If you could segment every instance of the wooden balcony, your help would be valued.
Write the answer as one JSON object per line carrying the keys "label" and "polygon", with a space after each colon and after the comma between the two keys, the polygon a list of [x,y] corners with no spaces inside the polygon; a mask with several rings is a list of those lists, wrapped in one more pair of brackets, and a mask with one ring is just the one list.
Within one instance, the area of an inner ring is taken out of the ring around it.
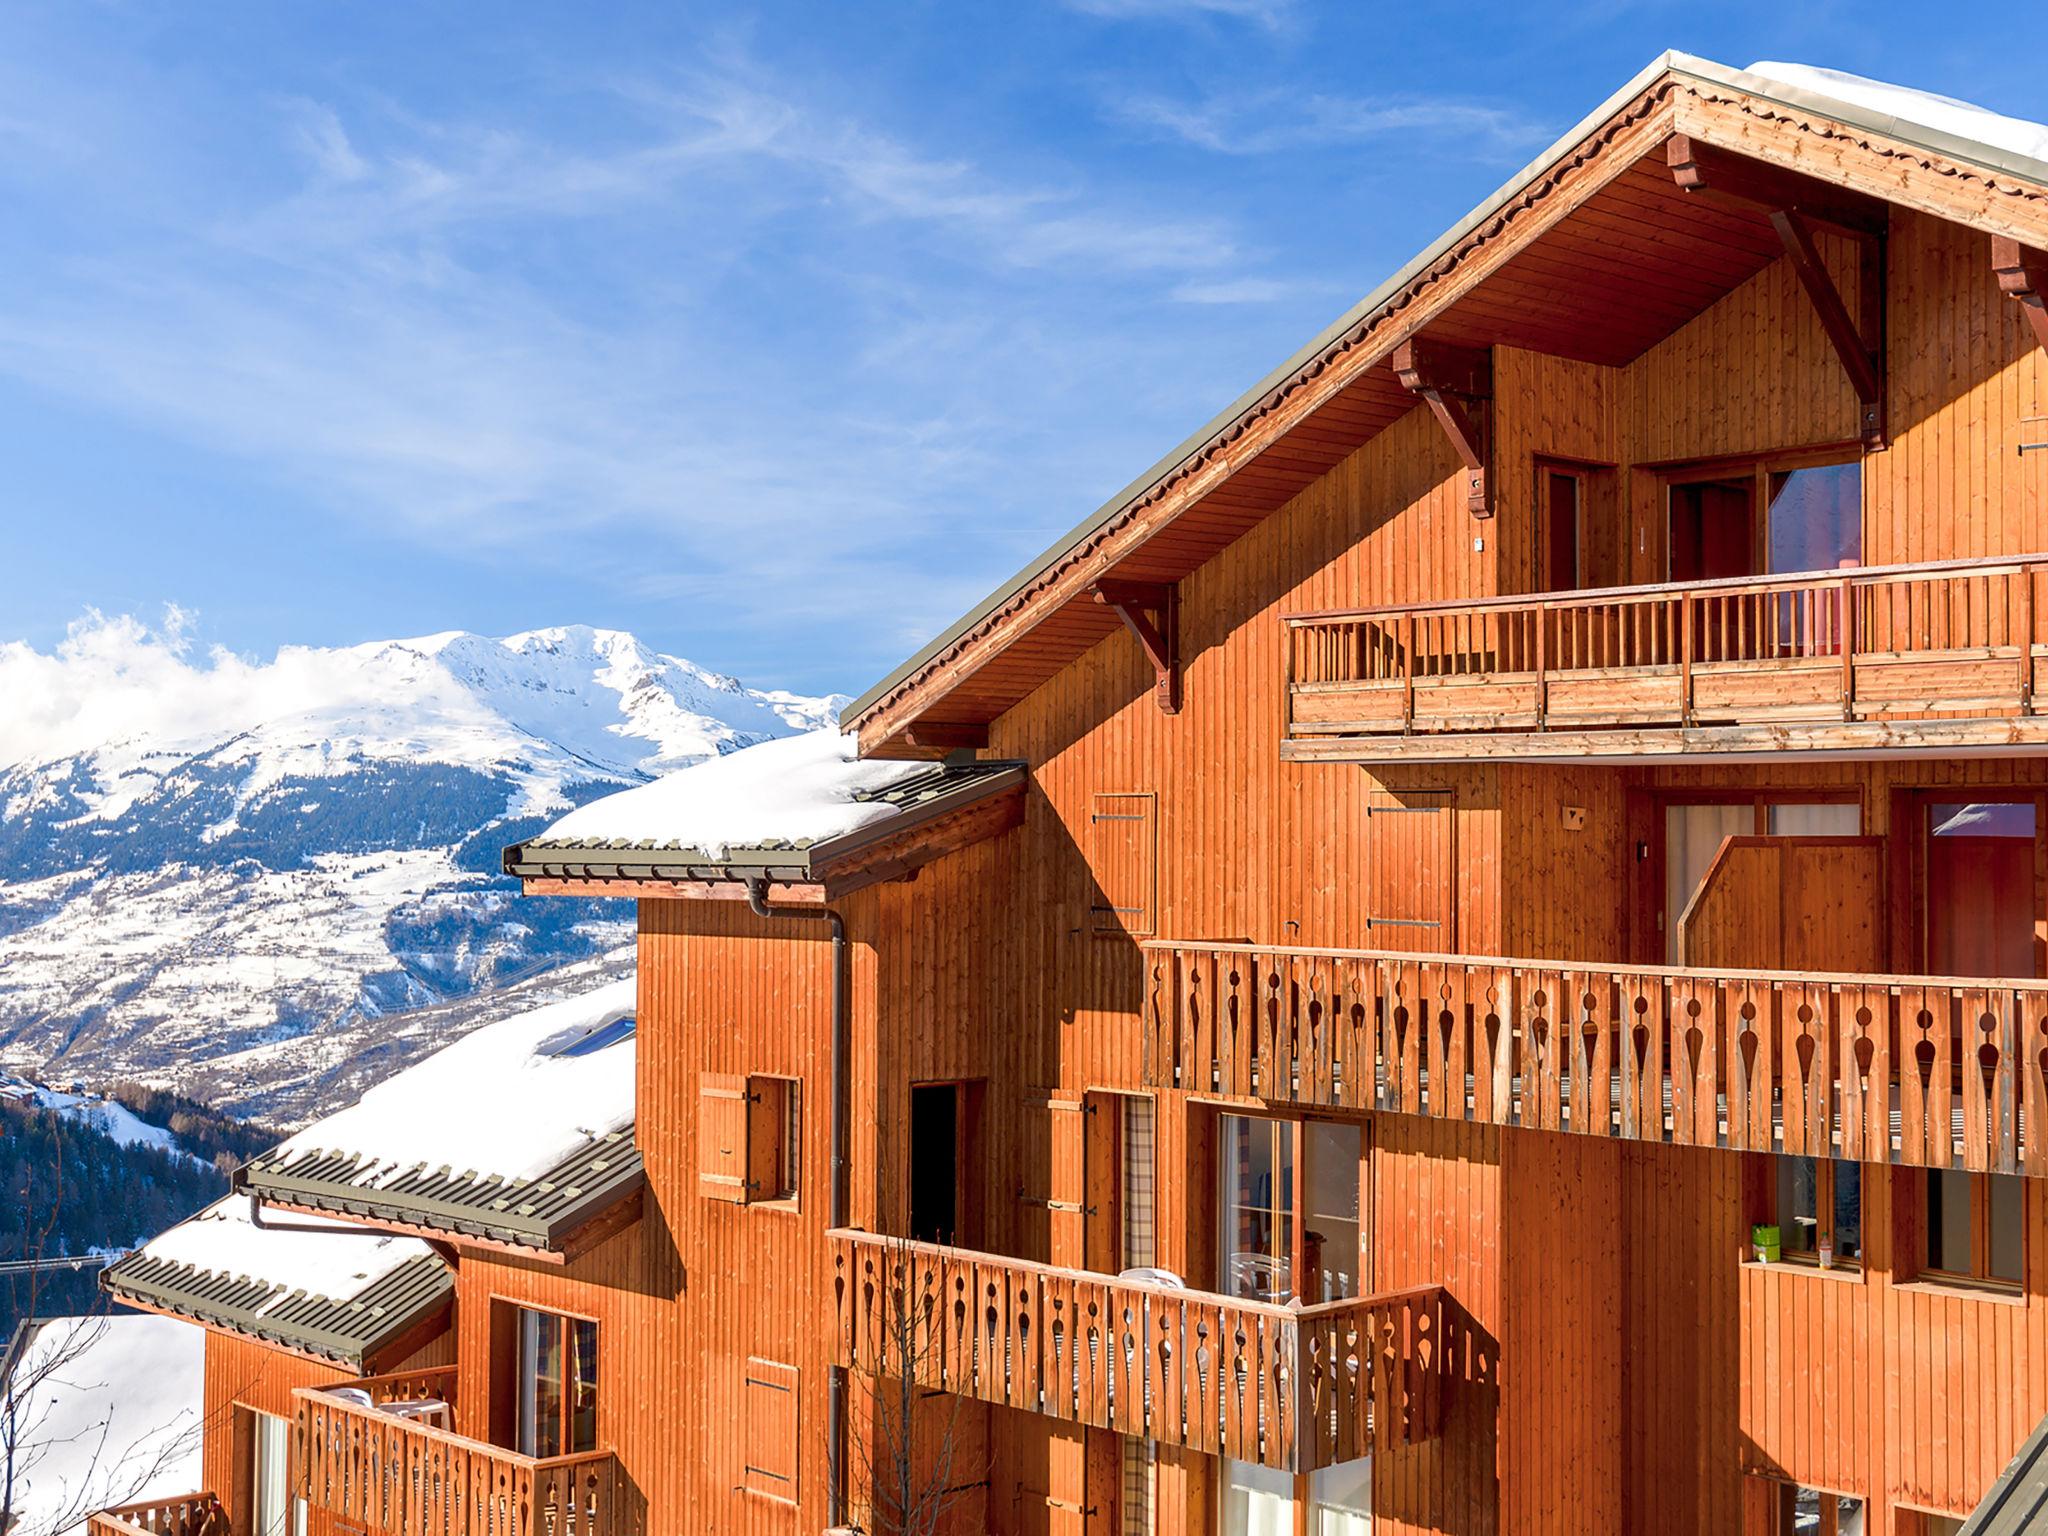
{"label": "wooden balcony", "polygon": [[1285,617],[1288,714],[1283,757],[1368,762],[1550,757],[1621,758],[1795,749],[1868,752],[1915,746],[1954,750],[2048,743],[2048,723],[2035,714],[2035,695],[2047,683],[2042,580],[2048,554],[1997,561],[1958,561]]}
{"label": "wooden balcony", "polygon": [[87,1536],[229,1536],[228,1520],[217,1498],[210,1491],[133,1503],[91,1514],[86,1523]]}
{"label": "wooden balcony", "polygon": [[1348,1461],[1381,1447],[1435,1438],[1441,1423],[1443,1372],[1457,1348],[1455,1309],[1438,1287],[1299,1308],[1253,1302],[848,1230],[831,1232],[840,1362],[865,1374],[912,1378],[919,1386],[1299,1473]]}
{"label": "wooden balcony", "polygon": [[1533,960],[1148,942],[1144,1080],[1149,1085],[1278,1102],[1413,1114],[1485,1124],[1709,1147],[2048,1176],[2048,982],[1554,964]]}
{"label": "wooden balcony", "polygon": [[627,1531],[621,1476],[611,1450],[546,1458],[531,1458],[392,1411],[428,1399],[454,1406],[455,1378],[452,1366],[346,1382],[372,1398],[370,1407],[337,1395],[335,1389],[294,1389],[297,1406],[294,1451],[299,1496],[345,1525],[378,1536],[612,1536]]}

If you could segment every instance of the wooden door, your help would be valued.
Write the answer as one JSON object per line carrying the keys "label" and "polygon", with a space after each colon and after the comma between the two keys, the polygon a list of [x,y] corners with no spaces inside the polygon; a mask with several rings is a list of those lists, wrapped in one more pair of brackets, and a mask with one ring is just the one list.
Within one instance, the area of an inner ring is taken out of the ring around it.
{"label": "wooden door", "polygon": [[1372,789],[1367,798],[1367,931],[1370,948],[1411,952],[1453,952],[1456,948],[1454,862],[1455,797],[1453,791]]}
{"label": "wooden door", "polygon": [[1669,490],[1669,572],[1671,581],[1724,580],[1756,574],[1758,567],[1753,485],[1747,480],[1732,479],[1675,484]]}
{"label": "wooden door", "polygon": [[1679,921],[1679,963],[1688,967],[1865,972],[1882,970],[1883,839],[1872,837],[1743,837],[1728,837]]}

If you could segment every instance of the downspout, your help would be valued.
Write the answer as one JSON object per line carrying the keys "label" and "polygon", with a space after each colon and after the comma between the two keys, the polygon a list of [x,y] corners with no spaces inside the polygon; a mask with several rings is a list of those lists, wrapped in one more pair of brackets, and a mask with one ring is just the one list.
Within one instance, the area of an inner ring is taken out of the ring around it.
{"label": "downspout", "polygon": [[[747,881],[748,904],[753,912],[762,918],[825,921],[831,926],[832,978],[830,1001],[830,1102],[828,1227],[842,1228],[847,1220],[845,1073],[846,1030],[845,1009],[845,925],[840,913],[828,907],[770,907],[766,898],[766,878]],[[844,1465],[845,1461],[845,1368],[835,1365],[828,1369],[828,1525],[837,1528],[845,1525]]]}

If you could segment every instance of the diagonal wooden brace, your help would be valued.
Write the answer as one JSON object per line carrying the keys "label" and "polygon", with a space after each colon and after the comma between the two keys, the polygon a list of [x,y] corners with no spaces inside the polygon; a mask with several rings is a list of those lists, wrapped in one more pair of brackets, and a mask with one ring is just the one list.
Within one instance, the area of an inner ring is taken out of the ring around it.
{"label": "diagonal wooden brace", "polygon": [[1992,240],[1992,263],[2001,291],[2019,303],[2039,346],[2048,351],[2048,252],[2025,246],[2010,237],[1994,236]]}
{"label": "diagonal wooden brace", "polygon": [[1415,337],[1402,342],[1395,350],[1391,362],[1401,385],[1427,402],[1464,466],[1468,510],[1476,519],[1492,516],[1488,470],[1490,447],[1489,405],[1492,393],[1491,352],[1485,349],[1466,348]]}
{"label": "diagonal wooden brace", "polygon": [[1178,714],[1181,703],[1181,686],[1178,627],[1178,589],[1174,583],[1150,583],[1104,578],[1093,587],[1094,601],[1115,609],[1155,670],[1155,697],[1163,714]]}

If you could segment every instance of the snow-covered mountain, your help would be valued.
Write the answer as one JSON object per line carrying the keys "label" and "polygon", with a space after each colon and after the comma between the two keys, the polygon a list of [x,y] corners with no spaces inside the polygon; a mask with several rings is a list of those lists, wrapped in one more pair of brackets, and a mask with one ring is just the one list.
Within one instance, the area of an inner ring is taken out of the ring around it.
{"label": "snow-covered mountain", "polygon": [[484,995],[565,962],[601,957],[631,938],[631,909],[621,902],[523,901],[495,869],[499,849],[590,797],[747,744],[831,723],[842,700],[759,690],[646,648],[627,633],[572,627],[491,639],[461,632],[340,649],[293,648],[186,711],[147,698],[130,701],[139,729],[101,719],[88,746],[0,766],[0,1064],[48,1081],[96,1085],[131,1076],[289,1125],[336,1106],[364,1086],[356,1058],[395,1068],[477,1021]]}

